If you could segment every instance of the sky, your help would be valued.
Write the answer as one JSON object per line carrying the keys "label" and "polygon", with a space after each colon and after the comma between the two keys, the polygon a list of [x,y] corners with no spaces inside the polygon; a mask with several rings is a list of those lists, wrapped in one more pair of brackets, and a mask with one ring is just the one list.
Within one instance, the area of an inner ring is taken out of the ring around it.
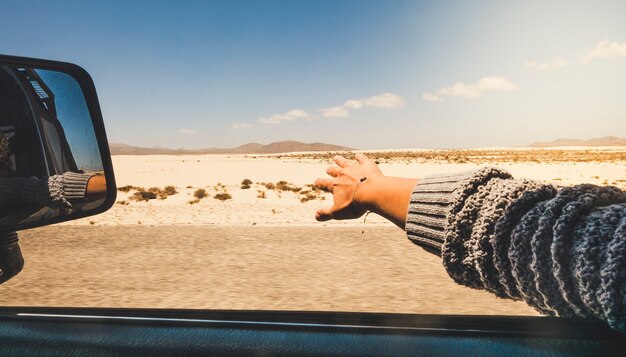
{"label": "sky", "polygon": [[0,53],[74,62],[87,70],[94,79],[101,104],[109,141],[147,147],[193,148],[232,147],[252,142],[265,143],[284,140],[333,143],[361,149],[446,148],[517,146],[560,138],[626,137],[626,1],[246,1],[53,1],[0,0],[3,16],[0,26]]}
{"label": "sky", "polygon": [[55,96],[55,105],[57,117],[62,126],[67,141],[78,169],[85,171],[102,171],[103,167],[95,133],[91,120],[88,107],[79,84],[74,78],[67,74],[62,72],[45,70],[39,70],[38,73]]}

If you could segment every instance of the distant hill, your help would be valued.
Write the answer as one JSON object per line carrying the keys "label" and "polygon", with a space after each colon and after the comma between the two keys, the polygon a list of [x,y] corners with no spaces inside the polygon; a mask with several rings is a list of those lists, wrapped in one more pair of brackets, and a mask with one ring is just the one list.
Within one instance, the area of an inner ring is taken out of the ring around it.
{"label": "distant hill", "polygon": [[320,143],[305,143],[294,141],[282,141],[275,142],[265,145],[257,143],[251,143],[232,148],[214,148],[190,150],[186,149],[172,149],[160,147],[147,148],[143,147],[138,147],[120,143],[109,143],[111,155],[178,155],[201,154],[267,154],[280,153],[322,151],[345,151],[354,150],[351,148],[330,144]]}
{"label": "distant hill", "polygon": [[558,139],[551,142],[536,142],[531,144],[530,147],[546,147],[569,146],[626,146],[626,138],[620,138],[612,136],[606,136],[606,137],[590,139],[589,140],[569,139]]}

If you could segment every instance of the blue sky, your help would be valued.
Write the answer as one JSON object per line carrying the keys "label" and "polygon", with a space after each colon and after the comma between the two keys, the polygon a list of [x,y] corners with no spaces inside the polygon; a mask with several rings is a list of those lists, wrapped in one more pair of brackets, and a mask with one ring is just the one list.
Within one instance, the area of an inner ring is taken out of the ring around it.
{"label": "blue sky", "polygon": [[3,17],[1,24],[0,53],[73,61],[89,71],[96,83],[110,141],[143,146],[165,146],[175,148],[230,147],[251,142],[267,143],[280,140],[320,141],[360,148],[418,148],[510,146],[563,137],[587,138],[611,135],[626,137],[626,26],[624,1],[571,2],[533,1],[506,2],[434,1],[200,1],[170,2],[148,1],[1,1]]}
{"label": "blue sky", "polygon": [[94,129],[90,120],[89,111],[86,102],[79,85],[72,77],[64,73],[55,71],[39,70],[39,74],[55,96],[55,104],[57,116],[62,126],[66,138],[68,142],[78,169],[86,171],[98,171],[103,170],[100,152],[98,147]]}

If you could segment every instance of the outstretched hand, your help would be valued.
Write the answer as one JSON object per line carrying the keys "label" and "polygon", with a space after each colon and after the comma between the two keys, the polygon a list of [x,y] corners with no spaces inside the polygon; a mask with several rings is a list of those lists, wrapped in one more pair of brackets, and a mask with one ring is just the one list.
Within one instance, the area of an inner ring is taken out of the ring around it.
{"label": "outstretched hand", "polygon": [[[315,215],[316,220],[321,221],[326,221],[332,219],[340,220],[357,218],[363,215],[368,209],[365,192],[370,183],[378,178],[384,176],[374,161],[362,154],[356,154],[356,163],[341,156],[335,156],[334,161],[336,165],[330,166],[325,172],[333,178],[318,178],[315,182],[315,186],[333,194],[333,205],[329,207],[325,207],[318,210]],[[365,181],[361,181],[364,177]]]}

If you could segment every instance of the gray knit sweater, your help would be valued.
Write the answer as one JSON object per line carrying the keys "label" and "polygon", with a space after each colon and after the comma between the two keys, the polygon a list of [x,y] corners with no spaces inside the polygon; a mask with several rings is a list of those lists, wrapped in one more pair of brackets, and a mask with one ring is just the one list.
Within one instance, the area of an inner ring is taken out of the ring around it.
{"label": "gray knit sweater", "polygon": [[595,318],[604,321],[617,330],[626,332],[626,192],[611,186],[601,187],[587,184],[559,189],[539,182],[513,179],[508,172],[492,168],[485,168],[475,172],[427,177],[419,181],[412,194],[406,224],[407,235],[411,241],[442,257],[444,267],[455,282],[477,289],[485,289],[501,297],[524,301],[543,314],[571,317]]}
{"label": "gray knit sweater", "polygon": [[57,207],[72,208],[71,201],[77,200],[85,198],[87,184],[89,180],[93,175],[68,172],[61,175],[56,175],[42,179],[34,177],[28,178],[17,177],[5,178],[0,178],[0,207],[5,206],[11,208],[17,206],[30,206],[34,205],[42,207]]}

